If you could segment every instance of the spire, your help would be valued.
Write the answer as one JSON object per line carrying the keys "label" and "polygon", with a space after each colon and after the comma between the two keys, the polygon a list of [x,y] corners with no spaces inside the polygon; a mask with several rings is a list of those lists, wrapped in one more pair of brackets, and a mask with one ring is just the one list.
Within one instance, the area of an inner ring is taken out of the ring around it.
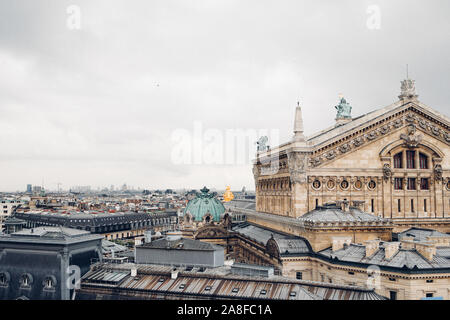
{"label": "spire", "polygon": [[294,131],[294,141],[305,141],[305,139],[303,131],[304,130],[303,127],[302,110],[299,103],[298,101],[295,114]]}

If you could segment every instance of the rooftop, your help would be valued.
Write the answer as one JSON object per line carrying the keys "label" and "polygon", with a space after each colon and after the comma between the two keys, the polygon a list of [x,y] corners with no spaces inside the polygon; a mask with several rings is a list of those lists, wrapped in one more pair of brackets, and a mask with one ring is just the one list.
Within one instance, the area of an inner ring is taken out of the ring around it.
{"label": "rooftop", "polygon": [[286,255],[307,253],[312,252],[312,250],[309,243],[303,238],[285,234],[245,222],[232,227],[232,231],[254,240],[262,245],[266,246],[269,240],[273,239],[279,251],[280,255]]}
{"label": "rooftop", "polygon": [[36,228],[28,229],[24,229],[20,231],[13,233],[5,235],[0,236],[0,242],[13,242],[46,243],[65,243],[65,244],[81,242],[93,240],[103,239],[103,236],[99,235],[92,234],[89,232],[70,228],[58,227],[38,227]]}
{"label": "rooftop", "polygon": [[[438,250],[431,261],[428,260],[415,249],[405,249],[399,248],[397,252],[390,258],[386,258],[386,248],[387,242],[380,242],[379,248],[370,257],[366,256],[366,246],[362,244],[351,244],[339,250],[333,251],[331,247],[317,253],[329,258],[344,262],[362,263],[369,265],[374,265],[397,268],[416,269],[427,269],[450,268],[450,259],[444,255],[441,255]],[[450,250],[447,249],[447,255]]]}
{"label": "rooftop", "polygon": [[223,250],[223,247],[217,245],[202,241],[185,238],[181,238],[173,240],[170,240],[166,238],[162,238],[149,242],[145,243],[138,247],[142,248],[159,249],[164,249],[168,250],[172,249],[177,250],[183,250],[204,251],[212,251]]}
{"label": "rooftop", "polygon": [[320,222],[369,222],[388,223],[388,220],[362,211],[356,207],[349,206],[348,211],[343,211],[341,207],[335,203],[331,203],[320,206],[298,218],[300,221],[307,222],[315,223]]}
{"label": "rooftop", "polygon": [[[201,298],[244,299],[298,300],[381,300],[385,298],[365,288],[298,280],[282,277],[264,278],[235,275],[225,271],[221,274],[216,271],[217,268],[207,269],[201,272],[195,268],[189,271],[183,269],[177,269],[178,273],[176,277],[172,277],[173,268],[164,266],[129,264],[109,265],[95,265],[82,279],[81,288],[76,295],[77,299],[93,299],[92,293],[97,288],[102,290],[102,294],[110,295],[110,298],[117,299],[128,296],[143,299],[148,299],[155,294],[175,294],[197,299]],[[136,271],[136,277],[131,276],[131,271],[134,267]],[[228,267],[220,267],[224,270]],[[112,290],[105,292],[108,288]]]}

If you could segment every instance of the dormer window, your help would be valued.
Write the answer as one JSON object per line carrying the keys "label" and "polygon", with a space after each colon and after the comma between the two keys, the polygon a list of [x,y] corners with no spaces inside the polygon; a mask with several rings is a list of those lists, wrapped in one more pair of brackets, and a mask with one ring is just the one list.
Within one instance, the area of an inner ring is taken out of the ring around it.
{"label": "dormer window", "polygon": [[44,291],[45,290],[54,290],[56,286],[56,278],[53,276],[47,276],[43,282]]}
{"label": "dormer window", "polygon": [[0,286],[3,287],[7,287],[9,283],[9,276],[8,274],[3,272],[4,273],[0,273]]}
{"label": "dormer window", "polygon": [[23,274],[20,279],[20,287],[24,288],[28,288],[30,287],[32,283],[32,279],[31,275],[27,273],[28,274]]}

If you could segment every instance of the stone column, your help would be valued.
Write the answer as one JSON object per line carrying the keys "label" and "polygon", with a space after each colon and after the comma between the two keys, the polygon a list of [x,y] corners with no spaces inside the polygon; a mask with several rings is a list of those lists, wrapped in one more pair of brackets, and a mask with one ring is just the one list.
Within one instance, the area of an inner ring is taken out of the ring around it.
{"label": "stone column", "polygon": [[435,192],[434,196],[435,198],[435,209],[436,217],[439,218],[444,217],[444,213],[443,192],[443,186],[442,181],[443,183],[442,172],[442,168],[440,164],[440,159],[433,159],[435,164],[434,165],[434,170],[433,174],[434,178]]}

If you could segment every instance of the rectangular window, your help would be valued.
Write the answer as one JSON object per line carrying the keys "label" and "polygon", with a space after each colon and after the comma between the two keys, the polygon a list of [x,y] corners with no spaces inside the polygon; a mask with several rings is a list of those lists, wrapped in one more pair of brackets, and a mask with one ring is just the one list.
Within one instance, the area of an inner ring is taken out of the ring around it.
{"label": "rectangular window", "polygon": [[415,151],[406,151],[406,156],[407,168],[410,169],[415,169]]}
{"label": "rectangular window", "polygon": [[371,212],[373,213],[375,208],[374,207],[374,199],[371,199]]}
{"label": "rectangular window", "polygon": [[296,279],[301,280],[302,280],[302,272],[296,272]]}
{"label": "rectangular window", "polygon": [[428,158],[425,154],[421,153],[419,153],[419,157],[420,169],[428,169]]}
{"label": "rectangular window", "polygon": [[318,199],[315,199],[316,209],[318,206]]}
{"label": "rectangular window", "polygon": [[420,182],[420,186],[421,190],[429,190],[429,179],[427,178],[421,178]]}
{"label": "rectangular window", "polygon": [[395,291],[389,291],[390,295],[390,300],[397,300],[397,292]]}
{"label": "rectangular window", "polygon": [[415,200],[411,199],[411,212],[414,212],[414,201]]}
{"label": "rectangular window", "polygon": [[408,178],[407,183],[407,189],[410,190],[416,190],[416,178]]}
{"label": "rectangular window", "polygon": [[398,199],[398,212],[401,212],[401,201],[402,200]]}
{"label": "rectangular window", "polygon": [[402,159],[403,153],[401,152],[397,154],[394,157],[394,168],[402,168]]}
{"label": "rectangular window", "polygon": [[394,178],[394,189],[397,190],[403,190],[403,178]]}
{"label": "rectangular window", "polygon": [[427,212],[427,202],[425,198],[424,201],[424,212]]}
{"label": "rectangular window", "polygon": [[426,297],[428,298],[433,297],[433,293],[426,293]]}

